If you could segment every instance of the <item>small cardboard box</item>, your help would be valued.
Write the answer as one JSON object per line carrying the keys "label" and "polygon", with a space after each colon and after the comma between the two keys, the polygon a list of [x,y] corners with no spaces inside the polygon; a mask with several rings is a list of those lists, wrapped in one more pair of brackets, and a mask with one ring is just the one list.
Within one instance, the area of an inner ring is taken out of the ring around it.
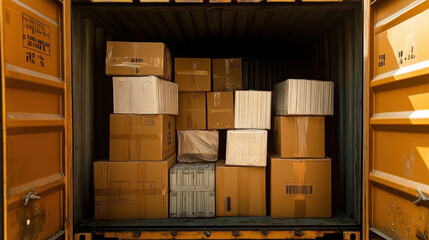
{"label": "small cardboard box", "polygon": [[218,160],[219,138],[219,132],[215,130],[177,130],[178,146],[178,154],[177,161],[180,162],[215,162]]}
{"label": "small cardboard box", "polygon": [[161,114],[178,115],[178,87],[175,83],[163,80],[154,76],[147,76],[145,77],[113,77],[113,89],[114,109],[114,113],[131,114]]}
{"label": "small cardboard box", "polygon": [[179,114],[176,119],[176,130],[206,130],[206,92],[189,92],[187,93],[179,93]]}
{"label": "small cardboard box", "polygon": [[327,218],[331,217],[331,158],[317,159],[282,159],[275,155],[270,155],[270,165],[271,205],[271,218]]}
{"label": "small cardboard box", "polygon": [[213,91],[227,91],[242,90],[242,58],[231,58],[229,59],[212,59],[213,83]]}
{"label": "small cardboard box", "polygon": [[175,58],[175,81],[179,86],[179,92],[200,91],[211,91],[211,58]]}
{"label": "small cardboard box", "polygon": [[168,115],[133,115],[111,114],[110,117],[110,161],[158,161],[163,160],[175,152],[176,145],[175,128],[175,117]]}
{"label": "small cardboard box", "polygon": [[106,49],[106,75],[121,76],[148,76],[153,75],[167,80],[171,80],[172,68],[172,61],[170,52],[164,43],[137,42],[126,42],[108,41]]}
{"label": "small cardboard box", "polygon": [[267,163],[267,130],[228,130],[227,133],[226,158],[226,165],[245,166],[252,166],[265,167]]}
{"label": "small cardboard box", "polygon": [[176,153],[163,161],[145,162],[123,162],[97,161],[93,163],[94,185],[94,194],[95,206],[94,219],[100,220],[121,219],[153,219],[168,218],[168,211],[169,201],[168,197],[169,189],[169,184],[168,179],[170,167],[176,162]]}
{"label": "small cardboard box", "polygon": [[225,162],[222,160],[216,164],[216,216],[266,216],[266,167],[243,167],[225,166]]}
{"label": "small cardboard box", "polygon": [[230,129],[234,128],[234,114],[233,110],[234,106],[233,96],[233,92],[207,92],[207,129]]}
{"label": "small cardboard box", "polygon": [[283,158],[325,158],[325,136],[324,117],[291,117],[279,116],[274,118],[274,145],[276,154]]}

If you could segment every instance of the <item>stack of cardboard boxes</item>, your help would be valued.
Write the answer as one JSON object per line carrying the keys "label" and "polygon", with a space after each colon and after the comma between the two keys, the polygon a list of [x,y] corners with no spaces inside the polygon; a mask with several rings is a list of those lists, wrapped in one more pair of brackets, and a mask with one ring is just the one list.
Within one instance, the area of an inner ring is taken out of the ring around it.
{"label": "stack of cardboard boxes", "polygon": [[178,113],[178,85],[171,82],[171,57],[169,51],[165,45],[160,43],[107,42],[106,74],[113,76],[114,113],[110,117],[110,152],[109,161],[94,161],[95,219],[141,219],[168,218],[169,169],[176,161],[176,153],[175,117]]}
{"label": "stack of cardboard boxes", "polygon": [[270,155],[271,214],[271,218],[326,218],[331,217],[331,159],[325,156],[325,119],[323,115],[333,115],[333,83],[325,81],[293,80],[287,80],[275,85],[276,111],[276,116],[274,120],[274,142],[276,155]]}

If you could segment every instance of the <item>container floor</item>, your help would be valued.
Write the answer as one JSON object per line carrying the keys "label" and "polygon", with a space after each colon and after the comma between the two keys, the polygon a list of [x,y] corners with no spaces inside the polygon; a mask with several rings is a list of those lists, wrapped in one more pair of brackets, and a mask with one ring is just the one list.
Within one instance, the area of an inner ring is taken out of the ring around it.
{"label": "container floor", "polygon": [[126,231],[149,230],[169,231],[180,230],[229,230],[233,229],[248,230],[253,230],[257,229],[266,230],[270,229],[275,230],[300,228],[301,229],[346,229],[350,230],[359,229],[359,225],[351,218],[344,214],[337,214],[331,218],[323,219],[273,219],[268,216],[258,217],[227,217],[205,218],[170,219],[144,220],[84,220],[76,226],[76,231],[86,232],[89,231]]}

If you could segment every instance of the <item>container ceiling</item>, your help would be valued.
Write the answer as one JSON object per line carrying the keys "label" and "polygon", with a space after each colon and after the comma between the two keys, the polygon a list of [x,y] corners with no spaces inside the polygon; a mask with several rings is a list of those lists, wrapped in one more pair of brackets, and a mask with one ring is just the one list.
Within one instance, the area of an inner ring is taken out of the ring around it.
{"label": "container ceiling", "polygon": [[249,57],[283,57],[297,51],[325,32],[345,16],[355,14],[355,10],[360,7],[360,3],[352,2],[342,2],[344,3],[304,4],[294,3],[270,4],[266,3],[250,4],[167,4],[95,4],[81,3],[73,4],[84,13],[96,19],[106,30],[110,32],[115,40],[165,42],[175,56],[216,57],[232,57],[236,56]]}

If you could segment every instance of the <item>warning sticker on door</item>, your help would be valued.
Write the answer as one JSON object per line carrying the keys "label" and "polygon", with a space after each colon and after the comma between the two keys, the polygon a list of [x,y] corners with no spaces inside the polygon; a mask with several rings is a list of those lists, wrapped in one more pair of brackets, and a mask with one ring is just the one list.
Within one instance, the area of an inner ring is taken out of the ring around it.
{"label": "warning sticker on door", "polygon": [[22,14],[22,39],[24,47],[46,55],[50,56],[50,27],[45,24],[23,13]]}

